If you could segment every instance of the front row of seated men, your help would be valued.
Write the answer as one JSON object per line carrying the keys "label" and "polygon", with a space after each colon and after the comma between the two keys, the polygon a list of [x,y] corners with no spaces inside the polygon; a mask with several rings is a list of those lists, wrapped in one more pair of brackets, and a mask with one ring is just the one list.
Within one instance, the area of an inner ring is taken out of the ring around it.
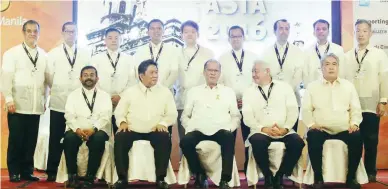
{"label": "front row of seated men", "polygon": [[[270,69],[268,64],[262,61],[256,61],[252,70],[253,79],[255,84],[244,93],[243,104],[244,123],[251,128],[251,134],[246,143],[252,147],[253,156],[265,177],[265,188],[283,188],[282,181],[284,175],[290,176],[300,157],[305,144],[292,128],[298,116],[298,105],[292,89],[289,85],[281,81],[272,80]],[[129,152],[135,140],[149,140],[154,150],[157,184],[158,188],[170,188],[164,180],[169,162],[169,158],[171,151],[171,140],[168,128],[174,124],[177,114],[173,96],[168,88],[158,85],[158,71],[157,64],[151,60],[146,60],[139,65],[138,71],[141,82],[125,91],[115,111],[116,121],[119,129],[115,136],[114,152],[116,168],[119,178],[115,185],[118,189],[126,187],[128,179]],[[360,104],[354,86],[348,81],[338,78],[338,70],[339,64],[338,57],[333,54],[329,54],[321,60],[323,78],[310,84],[304,98],[303,115],[305,123],[310,129],[308,133],[309,152],[315,176],[314,188],[323,188],[322,165],[322,150],[324,141],[328,139],[339,139],[348,144],[349,154],[349,164],[347,184],[351,189],[357,189],[361,187],[354,178],[361,156],[361,141],[358,126],[362,120]],[[204,73],[206,84],[195,87],[189,91],[182,118],[182,124],[185,128],[186,134],[181,140],[180,145],[189,165],[191,172],[196,176],[195,183],[195,188],[207,188],[206,174],[202,166],[196,151],[196,145],[205,140],[215,141],[221,148],[222,163],[221,180],[218,188],[229,188],[228,183],[231,179],[234,156],[234,139],[233,132],[238,128],[241,116],[238,109],[234,92],[229,88],[217,83],[221,73],[221,64],[215,60],[209,60],[204,65]],[[109,95],[95,87],[98,77],[96,69],[90,65],[81,70],[81,80],[83,88],[76,90],[69,96],[66,107],[66,117],[68,130],[65,135],[64,142],[64,148],[69,175],[69,180],[72,185],[78,185],[76,159],[79,146],[85,141],[90,151],[85,187],[91,187],[104,151],[104,146],[110,135],[111,131],[108,125],[112,110]],[[279,169],[274,176],[269,167],[268,146],[274,141],[279,141],[285,143],[286,151]]]}

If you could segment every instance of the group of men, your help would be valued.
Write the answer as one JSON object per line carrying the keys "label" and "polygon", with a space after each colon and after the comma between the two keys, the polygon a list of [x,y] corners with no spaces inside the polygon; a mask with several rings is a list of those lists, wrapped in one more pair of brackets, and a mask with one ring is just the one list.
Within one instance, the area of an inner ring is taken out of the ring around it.
{"label": "group of men", "polygon": [[[207,177],[196,152],[197,143],[206,140],[216,141],[221,147],[222,168],[220,188],[230,188],[227,183],[231,180],[236,133],[236,128],[241,127],[243,139],[246,143],[244,169],[247,170],[248,146],[252,147],[253,156],[264,175],[266,188],[282,188],[282,177],[290,175],[300,157],[305,144],[301,137],[296,133],[300,108],[303,116],[303,121],[309,129],[307,136],[308,150],[314,173],[314,188],[323,188],[322,163],[322,151],[325,140],[338,139],[348,144],[349,158],[347,185],[351,188],[361,188],[355,177],[362,152],[362,144],[365,148],[365,166],[370,182],[376,182],[376,158],[380,115],[384,116],[388,93],[388,59],[385,53],[368,43],[372,33],[371,24],[365,20],[358,20],[355,25],[358,45],[346,54],[341,47],[328,41],[330,24],[324,20],[318,20],[313,25],[317,43],[304,51],[288,42],[290,24],[284,19],[274,22],[274,32],[277,39],[275,44],[266,50],[260,61],[254,53],[243,47],[245,32],[240,26],[234,26],[229,29],[229,41],[232,48],[223,54],[216,60],[211,50],[197,43],[199,27],[194,21],[185,21],[181,27],[184,48],[180,48],[163,42],[164,23],[156,18],[148,23],[149,44],[139,48],[133,57],[121,51],[121,32],[114,28],[107,29],[104,38],[107,51],[91,57],[91,52],[76,46],[77,28],[76,23],[68,22],[61,27],[64,42],[47,54],[37,46],[40,30],[38,22],[29,19],[23,26],[24,42],[4,52],[2,68],[2,92],[5,97],[8,114],[9,140],[7,163],[11,182],[23,180],[38,181],[33,175],[33,156],[37,139],[40,115],[44,113],[48,95],[45,88],[50,87],[50,125],[49,156],[47,166],[47,181],[55,181],[61,154],[64,150],[69,177],[69,183],[73,186],[80,186],[77,170],[77,156],[79,147],[84,141],[90,150],[86,177],[82,187],[92,188],[105,147],[105,142],[114,137],[114,159],[119,179],[115,184],[115,188],[124,188],[128,182],[129,151],[136,140],[149,140],[154,150],[157,188],[169,188],[168,184],[164,181],[171,151],[171,127],[177,122],[182,152],[187,159],[190,170],[195,176],[195,187],[207,189]],[[286,149],[282,163],[275,175],[270,171],[268,147],[274,141],[284,142]],[[302,103],[298,92],[302,81],[307,88]]]}

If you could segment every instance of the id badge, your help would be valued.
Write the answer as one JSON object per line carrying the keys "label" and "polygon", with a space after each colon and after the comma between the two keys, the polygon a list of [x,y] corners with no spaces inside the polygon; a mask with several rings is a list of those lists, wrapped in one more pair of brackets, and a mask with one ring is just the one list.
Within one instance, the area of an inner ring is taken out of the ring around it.
{"label": "id badge", "polygon": [[73,80],[74,71],[72,70],[68,72],[68,74],[69,80]]}
{"label": "id badge", "polygon": [[278,80],[284,80],[284,72],[282,71],[277,74]]}
{"label": "id badge", "polygon": [[263,112],[267,115],[270,115],[271,113],[271,111],[268,105],[267,105],[263,108]]}

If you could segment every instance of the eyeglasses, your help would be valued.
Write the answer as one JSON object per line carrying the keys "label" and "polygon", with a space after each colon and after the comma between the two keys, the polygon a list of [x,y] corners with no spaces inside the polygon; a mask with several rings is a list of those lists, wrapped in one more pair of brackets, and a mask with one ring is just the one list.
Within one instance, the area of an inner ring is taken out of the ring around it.
{"label": "eyeglasses", "polygon": [[228,37],[231,37],[229,38],[236,39],[240,39],[244,37],[242,35],[238,36],[232,36],[234,35]]}
{"label": "eyeglasses", "polygon": [[74,34],[78,32],[74,31],[71,31],[65,30],[64,33],[69,34]]}

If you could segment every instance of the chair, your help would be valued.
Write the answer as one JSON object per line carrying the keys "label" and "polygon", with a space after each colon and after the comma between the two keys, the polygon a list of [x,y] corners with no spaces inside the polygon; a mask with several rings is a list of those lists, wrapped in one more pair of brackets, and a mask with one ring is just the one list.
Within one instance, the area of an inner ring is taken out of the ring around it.
{"label": "chair", "polygon": [[[221,179],[222,164],[221,151],[220,145],[213,141],[201,141],[196,147],[196,149],[203,167],[206,172],[206,175],[213,181],[215,185],[219,186],[218,185]],[[185,189],[186,188],[191,176],[187,160],[183,155],[181,161],[181,162],[178,174],[178,184],[185,185]],[[230,187],[240,187],[240,180],[236,162],[234,157],[233,166],[232,178],[229,182]]]}
{"label": "chair", "polygon": [[[129,156],[128,182],[134,182],[139,180],[144,181],[152,182],[156,182],[155,168],[154,157],[154,150],[149,141],[147,140],[137,140],[139,141],[134,141],[133,145],[128,154]],[[176,179],[175,174],[170,161],[169,164],[166,177],[165,178],[165,182],[170,185],[176,183]],[[117,171],[114,165],[113,183],[115,183],[118,179]]]}
{"label": "chair", "polygon": [[[278,170],[279,170],[284,154],[286,148],[284,143],[282,142],[271,142],[270,147],[269,145],[268,149],[270,164],[270,169],[272,172],[274,176]],[[263,178],[264,176],[261,171],[257,164],[252,152],[252,148],[253,147],[249,146],[249,157],[248,161],[246,177],[247,177],[248,186],[252,186],[253,185],[255,189],[256,189],[256,185],[260,178]],[[300,158],[297,164],[294,168],[292,174],[288,178],[294,182],[298,183],[302,183],[303,179],[303,175],[302,158]],[[301,187],[301,184],[298,186]]]}
{"label": "chair", "polygon": [[[322,166],[322,170],[324,182],[345,183],[346,181],[348,165],[348,152],[347,145],[343,141],[334,139],[329,139],[331,140],[326,140],[323,146]],[[361,158],[356,174],[356,179],[360,184],[364,184],[368,183],[368,179],[367,174],[362,160]],[[311,185],[314,183],[314,172],[311,165],[311,162],[309,161],[303,181],[304,184]]]}

